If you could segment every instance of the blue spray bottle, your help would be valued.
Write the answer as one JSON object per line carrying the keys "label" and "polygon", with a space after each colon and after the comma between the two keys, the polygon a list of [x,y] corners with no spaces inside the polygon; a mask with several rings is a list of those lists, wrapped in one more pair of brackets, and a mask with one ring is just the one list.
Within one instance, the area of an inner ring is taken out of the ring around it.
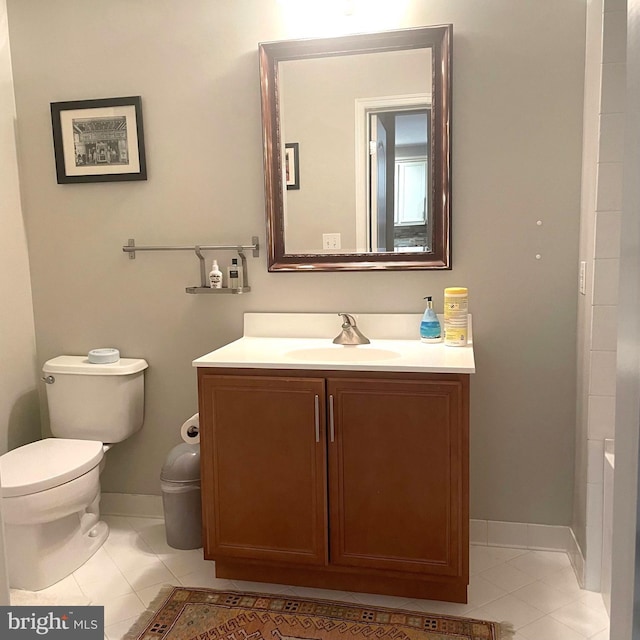
{"label": "blue spray bottle", "polygon": [[421,340],[428,343],[439,342],[442,340],[441,325],[433,309],[432,297],[428,295],[425,299],[427,300],[427,306],[422,318],[420,326],[420,332]]}

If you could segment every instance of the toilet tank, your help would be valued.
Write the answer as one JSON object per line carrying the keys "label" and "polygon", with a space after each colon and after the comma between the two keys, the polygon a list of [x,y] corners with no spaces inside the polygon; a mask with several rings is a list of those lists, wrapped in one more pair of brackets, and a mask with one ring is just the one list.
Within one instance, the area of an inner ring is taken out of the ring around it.
{"label": "toilet tank", "polygon": [[59,356],[46,362],[43,367],[52,434],[56,437],[73,439],[96,440],[105,443],[115,443],[126,439],[141,428],[144,418],[144,370],[149,366],[144,359],[121,358],[117,362],[106,364],[93,364],[84,356]]}

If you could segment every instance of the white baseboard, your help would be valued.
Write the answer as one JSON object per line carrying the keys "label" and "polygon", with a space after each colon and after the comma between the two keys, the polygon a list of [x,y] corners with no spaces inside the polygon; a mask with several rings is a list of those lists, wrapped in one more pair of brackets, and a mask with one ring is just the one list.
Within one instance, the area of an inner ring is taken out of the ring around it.
{"label": "white baseboard", "polygon": [[100,511],[102,515],[111,515],[139,517],[156,517],[160,518],[164,517],[162,502],[162,497],[154,495],[111,493],[101,493]]}
{"label": "white baseboard", "polygon": [[[478,545],[511,547],[535,550],[562,551],[568,554],[581,587],[584,583],[584,558],[571,528],[566,526],[532,524],[471,519],[470,524],[470,543]],[[151,517],[160,518],[164,516],[161,496],[137,494],[102,493],[100,508],[101,514],[135,517]]]}
{"label": "white baseboard", "polygon": [[573,569],[580,586],[584,588],[584,573],[585,561],[572,529],[567,526],[548,525],[480,520],[471,519],[470,524],[470,543],[478,545],[510,547],[534,550],[561,551],[568,554]]}
{"label": "white baseboard", "polygon": [[590,589],[585,583],[585,558],[572,530],[571,531],[570,547],[567,552],[579,584],[581,588]]}
{"label": "white baseboard", "polygon": [[571,545],[572,533],[570,527],[566,526],[546,525],[523,523],[480,520],[471,519],[470,524],[470,542],[474,544],[492,546],[500,546],[540,550],[562,551],[567,552],[572,549]]}
{"label": "white baseboard", "polygon": [[[581,559],[581,567],[585,563],[570,526],[561,526],[481,520],[473,519],[470,522],[470,542],[477,545],[500,546],[541,550],[564,551]],[[163,517],[162,497],[154,495],[111,493],[102,493],[100,511],[105,515],[114,515],[136,517]]]}

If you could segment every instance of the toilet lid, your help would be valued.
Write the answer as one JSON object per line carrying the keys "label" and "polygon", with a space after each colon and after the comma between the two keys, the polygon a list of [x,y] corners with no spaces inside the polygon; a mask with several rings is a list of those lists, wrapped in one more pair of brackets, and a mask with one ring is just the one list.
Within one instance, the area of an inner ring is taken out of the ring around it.
{"label": "toilet lid", "polygon": [[8,497],[28,495],[54,487],[79,477],[100,463],[103,456],[103,444],[97,441],[49,438],[25,445],[0,456],[0,480],[2,497]]}

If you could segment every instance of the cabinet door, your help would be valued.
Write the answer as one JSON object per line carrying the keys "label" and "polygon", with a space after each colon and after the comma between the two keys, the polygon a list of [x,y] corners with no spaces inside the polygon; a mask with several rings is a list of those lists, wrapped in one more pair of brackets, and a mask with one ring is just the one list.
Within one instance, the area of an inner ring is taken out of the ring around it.
{"label": "cabinet door", "polygon": [[330,557],[332,564],[426,573],[445,576],[465,576],[468,571],[468,417],[468,376],[457,376],[446,381],[434,380],[409,381],[350,379],[328,379],[330,433],[329,437]]}
{"label": "cabinet door", "polygon": [[247,558],[301,564],[323,564],[327,563],[326,445],[324,380],[309,378],[230,376],[205,373],[200,376],[200,404],[205,552],[207,558]]}

